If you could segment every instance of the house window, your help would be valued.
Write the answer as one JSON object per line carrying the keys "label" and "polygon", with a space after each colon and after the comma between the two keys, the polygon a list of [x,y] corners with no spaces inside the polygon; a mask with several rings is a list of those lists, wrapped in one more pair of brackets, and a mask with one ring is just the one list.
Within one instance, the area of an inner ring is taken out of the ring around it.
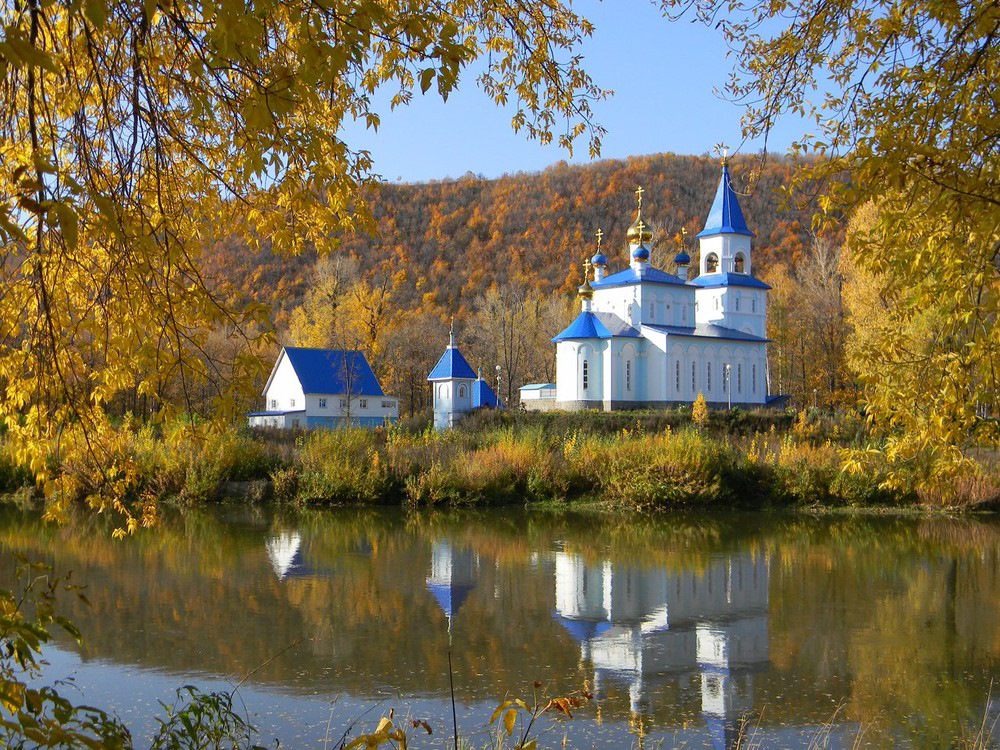
{"label": "house window", "polygon": [[460,385],[459,390],[459,397],[463,399],[466,395],[466,386],[464,385]]}
{"label": "house window", "polygon": [[292,427],[297,429],[300,425],[299,419],[297,418],[293,418],[292,423]]}
{"label": "house window", "polygon": [[625,379],[626,391],[631,392],[631,361],[626,361]]}
{"label": "house window", "polygon": [[383,400],[382,403],[382,408],[391,408],[394,406],[394,402],[390,400],[389,401]]}
{"label": "house window", "polygon": [[294,398],[290,399],[290,406],[294,408],[296,404]]}
{"label": "house window", "polygon": [[680,362],[675,360],[675,391],[679,393],[680,389]]}
{"label": "house window", "polygon": [[360,399],[359,406],[363,409],[367,408],[367,399]]}
{"label": "house window", "polygon": [[325,398],[320,398],[319,401],[319,408],[324,409],[327,407],[327,399]]}
{"label": "house window", "polygon": [[339,403],[341,408],[347,408],[348,404],[348,400],[345,398],[340,398]]}
{"label": "house window", "polygon": [[696,363],[692,359],[691,366],[691,386],[692,394],[696,389]]}
{"label": "house window", "polygon": [[272,409],[273,409],[277,408],[278,404],[277,399],[271,399],[270,401],[270,405]]}
{"label": "house window", "polygon": [[589,384],[589,370],[588,361],[584,359],[582,366],[582,389],[587,391]]}
{"label": "house window", "polygon": [[741,364],[737,364],[737,393],[741,393],[742,391]]}
{"label": "house window", "polygon": [[706,390],[710,392],[712,387],[711,378],[711,364],[710,362],[706,364]]}

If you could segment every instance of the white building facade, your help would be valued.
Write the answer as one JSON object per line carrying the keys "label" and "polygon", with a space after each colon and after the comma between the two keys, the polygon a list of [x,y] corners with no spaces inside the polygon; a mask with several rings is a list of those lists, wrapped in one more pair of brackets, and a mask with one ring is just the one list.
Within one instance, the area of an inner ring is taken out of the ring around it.
{"label": "white building facade", "polygon": [[264,388],[265,409],[248,414],[248,424],[252,427],[302,428],[358,426],[369,427],[383,426],[398,421],[398,399],[385,395],[362,352],[283,346]]}
{"label": "white building facade", "polygon": [[658,269],[651,262],[652,232],[642,219],[640,189],[639,214],[626,233],[628,266],[617,272],[608,274],[609,259],[599,250],[591,259],[583,286],[578,289],[583,311],[565,331],[556,336],[556,401],[540,408],[616,410],[642,408],[661,408],[694,402],[700,392],[714,406],[762,407],[775,399],[768,397],[766,335],[767,293],[769,286],[752,275],[751,242],[754,235],[747,227],[724,160],[719,185],[703,231],[699,233],[700,264],[698,277],[688,280],[689,255],[682,250],[673,258],[676,274]]}

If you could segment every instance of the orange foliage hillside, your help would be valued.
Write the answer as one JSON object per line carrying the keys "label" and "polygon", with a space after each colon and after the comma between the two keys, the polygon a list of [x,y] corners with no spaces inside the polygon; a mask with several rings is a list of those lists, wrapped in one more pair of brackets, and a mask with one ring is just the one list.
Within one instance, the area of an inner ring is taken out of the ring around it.
{"label": "orange foliage hillside", "polygon": [[[477,296],[490,287],[512,280],[547,293],[570,294],[580,282],[580,262],[594,252],[594,232],[602,228],[612,271],[625,265],[624,233],[635,217],[635,188],[644,187],[643,217],[655,227],[653,264],[671,271],[675,237],[682,228],[687,231],[688,252],[697,260],[695,235],[702,227],[719,179],[719,164],[715,158],[660,154],[577,166],[561,162],[539,173],[519,173],[489,180],[470,174],[457,179],[417,184],[383,184],[373,200],[380,236],[343,236],[341,250],[359,260],[362,274],[388,273],[396,277],[394,303],[397,309],[463,319],[471,311]],[[748,193],[740,200],[748,223],[757,235],[754,260],[757,276],[776,260],[794,261],[807,243],[812,202],[786,192],[795,165],[789,160],[771,156],[762,168],[753,158],[735,158],[731,165],[735,188]],[[277,257],[266,250],[250,251],[239,236],[217,242],[206,259],[208,273],[274,307],[275,323],[280,332],[308,287],[315,256]]]}

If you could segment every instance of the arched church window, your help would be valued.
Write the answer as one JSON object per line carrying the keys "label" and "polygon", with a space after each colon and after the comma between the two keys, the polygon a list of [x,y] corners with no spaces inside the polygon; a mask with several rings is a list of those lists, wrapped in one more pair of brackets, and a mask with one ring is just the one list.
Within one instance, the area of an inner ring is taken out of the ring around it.
{"label": "arched church window", "polygon": [[680,390],[680,362],[675,360],[675,390],[678,394]]}
{"label": "arched church window", "polygon": [[752,367],[752,383],[751,381],[752,389],[752,393],[756,394],[756,364],[753,364]]}
{"label": "arched church window", "polygon": [[696,389],[696,363],[692,359],[691,366],[691,388],[693,394]]}
{"label": "arched church window", "polygon": [[734,260],[734,269],[736,273],[744,273],[745,261],[744,255],[741,253],[737,253]]}
{"label": "arched church window", "polygon": [[712,385],[711,379],[712,373],[711,368],[711,364],[710,362],[706,364],[706,391],[711,391]]}
{"label": "arched church window", "polygon": [[718,256],[714,253],[710,253],[706,258],[706,273],[713,273],[717,271],[718,267]]}
{"label": "arched church window", "polygon": [[737,367],[737,393],[741,393],[742,391],[741,365],[738,362]]}
{"label": "arched church window", "polygon": [[459,390],[459,397],[463,399],[466,395],[466,386],[464,385],[460,385]]}
{"label": "arched church window", "polygon": [[751,300],[751,311],[756,314],[756,297],[752,297]]}
{"label": "arched church window", "polygon": [[587,391],[589,384],[589,372],[588,361],[584,359],[582,366],[582,389]]}
{"label": "arched church window", "polygon": [[625,374],[625,385],[626,391],[631,391],[631,361],[626,361]]}

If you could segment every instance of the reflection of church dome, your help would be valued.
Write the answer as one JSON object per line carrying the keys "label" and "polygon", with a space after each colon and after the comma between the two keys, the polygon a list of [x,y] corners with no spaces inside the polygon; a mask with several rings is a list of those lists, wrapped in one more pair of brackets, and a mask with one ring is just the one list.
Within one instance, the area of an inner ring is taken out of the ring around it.
{"label": "reflection of church dome", "polygon": [[478,578],[478,560],[474,552],[466,547],[455,549],[448,541],[441,540],[432,542],[431,572],[426,580],[427,588],[438,604],[450,623],[453,618],[476,585]]}
{"label": "reflection of church dome", "polygon": [[582,620],[567,617],[556,612],[552,617],[579,643],[585,643],[601,635],[611,629],[612,623],[605,621]]}

